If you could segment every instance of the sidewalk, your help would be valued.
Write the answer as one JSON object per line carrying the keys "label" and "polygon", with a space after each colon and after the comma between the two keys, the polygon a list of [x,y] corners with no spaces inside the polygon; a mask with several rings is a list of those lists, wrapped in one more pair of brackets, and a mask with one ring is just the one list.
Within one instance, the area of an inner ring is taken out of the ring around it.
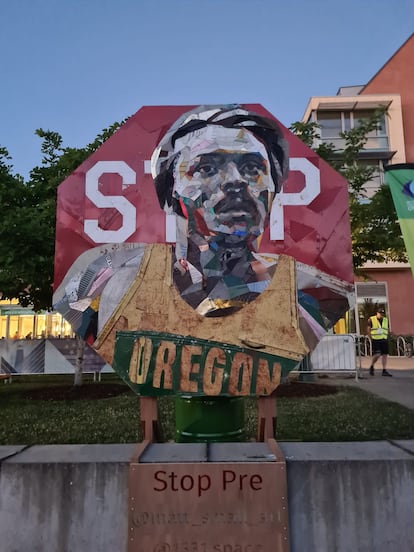
{"label": "sidewalk", "polygon": [[[329,383],[352,385],[373,393],[387,400],[398,403],[404,406],[414,410],[414,357],[410,358],[402,357],[388,357],[387,369],[394,377],[382,377],[382,366],[379,359],[375,366],[375,376],[370,376],[368,370],[370,365],[371,357],[363,357],[361,360],[361,368],[358,381],[348,375],[329,375]],[[359,367],[359,360],[357,357],[357,367]]]}

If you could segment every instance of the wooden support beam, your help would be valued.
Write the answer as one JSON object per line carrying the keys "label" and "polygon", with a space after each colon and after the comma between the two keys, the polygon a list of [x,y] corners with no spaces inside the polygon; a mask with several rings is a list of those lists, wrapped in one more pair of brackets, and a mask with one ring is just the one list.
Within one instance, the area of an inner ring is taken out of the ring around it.
{"label": "wooden support beam", "polygon": [[160,442],[160,430],[158,418],[157,397],[140,397],[140,414],[142,434],[143,440],[147,440],[150,442]]}
{"label": "wooden support beam", "polygon": [[264,442],[268,439],[274,439],[276,431],[277,413],[276,398],[273,394],[269,396],[260,396],[258,399],[258,425],[257,440],[260,442]]}

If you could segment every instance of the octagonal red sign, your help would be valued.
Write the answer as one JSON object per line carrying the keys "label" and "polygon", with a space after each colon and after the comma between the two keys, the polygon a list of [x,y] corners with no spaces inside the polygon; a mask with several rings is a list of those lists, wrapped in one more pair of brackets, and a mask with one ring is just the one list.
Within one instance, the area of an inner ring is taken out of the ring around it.
{"label": "octagonal red sign", "polygon": [[[159,276],[173,288],[175,305],[178,297],[194,310],[194,330],[186,334],[197,338],[197,322],[201,318],[232,317],[269,290],[281,254],[295,259],[297,323],[305,349],[311,350],[323,334],[349,307],[352,300],[353,282],[347,182],[259,104],[218,106],[144,106],[59,186],[57,208],[54,305],[72,325],[75,331],[99,350],[116,316],[125,318],[120,309],[137,286],[137,276],[146,261],[148,244],[165,244],[171,251],[171,268]],[[127,328],[182,333],[185,329],[172,325],[154,296],[145,317],[129,313]],[[152,309],[165,316],[165,326],[152,322],[143,328],[143,320],[149,320]],[[298,353],[291,350],[291,358],[298,358]],[[269,315],[261,313],[265,323]]]}

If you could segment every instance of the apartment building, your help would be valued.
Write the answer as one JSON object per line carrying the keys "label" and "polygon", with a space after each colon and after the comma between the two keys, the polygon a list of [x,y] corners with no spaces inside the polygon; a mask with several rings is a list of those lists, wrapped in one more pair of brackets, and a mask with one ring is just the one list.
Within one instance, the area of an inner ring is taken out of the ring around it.
{"label": "apartment building", "polygon": [[[384,107],[386,112],[378,128],[370,134],[363,152],[361,152],[360,162],[376,168],[376,176],[367,184],[366,191],[367,201],[373,195],[380,185],[384,183],[384,165],[414,162],[414,60],[414,35],[413,33],[371,79],[365,85],[340,87],[336,96],[311,97],[306,108],[302,122],[312,121],[320,124],[320,137],[314,142],[316,147],[320,141],[333,143],[339,151],[342,145],[339,134],[358,125],[360,120],[368,117],[379,107]],[[380,264],[369,263],[364,266],[363,277],[356,277],[356,287],[357,303],[354,315],[350,319],[347,331],[365,333],[366,318],[372,305],[378,303],[386,308],[393,333],[401,335],[414,335],[414,279],[409,264],[388,262]]]}

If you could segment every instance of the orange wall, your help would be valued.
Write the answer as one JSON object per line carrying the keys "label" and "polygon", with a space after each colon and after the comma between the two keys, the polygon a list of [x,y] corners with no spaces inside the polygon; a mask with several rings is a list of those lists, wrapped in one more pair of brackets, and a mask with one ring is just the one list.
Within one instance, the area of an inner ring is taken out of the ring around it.
{"label": "orange wall", "polygon": [[406,162],[414,163],[414,33],[367,84],[360,94],[376,94],[393,93],[400,94],[401,98],[402,114],[404,130]]}
{"label": "orange wall", "polygon": [[[371,79],[361,92],[361,94],[376,94],[393,93],[400,94],[404,132],[406,162],[414,164],[414,33]],[[387,282],[388,288],[389,315],[392,333],[403,335],[414,335],[414,280],[411,270],[407,268],[398,270],[374,269],[366,270],[366,274],[374,281]]]}
{"label": "orange wall", "polygon": [[[392,333],[398,335],[414,335],[414,279],[410,268],[388,270],[386,269],[371,269],[364,271],[371,282],[387,282],[388,292],[389,318]],[[365,330],[361,327],[361,334]],[[366,281],[359,278],[358,281]]]}

